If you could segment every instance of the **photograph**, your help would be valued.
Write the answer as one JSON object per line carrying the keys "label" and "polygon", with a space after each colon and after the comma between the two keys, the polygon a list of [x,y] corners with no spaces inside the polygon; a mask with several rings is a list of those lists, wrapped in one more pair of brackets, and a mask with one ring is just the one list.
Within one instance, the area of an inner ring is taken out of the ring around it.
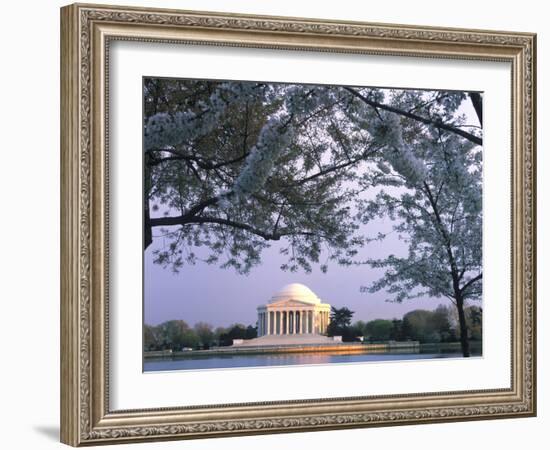
{"label": "photograph", "polygon": [[394,86],[352,86],[244,80],[191,79],[143,76],[143,372],[271,367],[319,364],[360,364],[401,360],[427,361],[437,358],[482,358],[483,350],[483,92]]}

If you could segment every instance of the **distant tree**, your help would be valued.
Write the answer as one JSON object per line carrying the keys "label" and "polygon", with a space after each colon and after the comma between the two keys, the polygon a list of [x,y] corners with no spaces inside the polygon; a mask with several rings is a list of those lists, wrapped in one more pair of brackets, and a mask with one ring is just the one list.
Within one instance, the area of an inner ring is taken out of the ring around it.
{"label": "distant tree", "polygon": [[474,341],[482,341],[482,308],[475,305],[470,305],[465,310],[465,314],[468,325],[468,328],[470,333],[469,338]]}
{"label": "distant tree", "polygon": [[456,331],[454,328],[452,321],[452,312],[448,306],[443,305],[439,305],[433,312],[431,320],[433,323],[433,328],[435,332],[439,335],[439,340],[443,342],[448,342],[456,340]]}
{"label": "distant tree", "polygon": [[390,339],[391,335],[394,325],[391,320],[379,319],[374,320],[370,321],[366,324],[366,337],[371,341],[386,341]]}
{"label": "distant tree", "polygon": [[214,338],[216,345],[221,345],[220,343],[220,339],[221,335],[225,333],[227,331],[225,327],[219,326],[214,330]]}
{"label": "distant tree", "polygon": [[392,328],[390,334],[390,338],[391,340],[400,341],[405,340],[404,336],[403,325],[403,320],[396,319],[392,319]]}
{"label": "distant tree", "polygon": [[203,348],[208,349],[213,345],[214,341],[214,333],[212,329],[212,325],[204,322],[197,322],[194,326],[194,330],[199,340],[199,345]]}
{"label": "distant tree", "polygon": [[401,324],[400,335],[403,341],[404,340],[410,340],[414,339],[415,332],[413,329],[411,324],[409,320],[405,320],[405,316],[400,322],[400,326]]}
{"label": "distant tree", "polygon": [[251,339],[257,337],[257,332],[256,328],[251,325],[246,326],[242,324],[234,324],[221,333],[219,338],[219,342],[221,346],[229,346],[233,344],[233,339]]}
{"label": "distant tree", "polygon": [[352,326],[351,325],[353,335],[358,337],[367,335],[366,334],[366,322],[361,320],[357,320],[359,321],[354,322]]}
{"label": "distant tree", "polygon": [[199,339],[193,329],[183,320],[173,320],[162,323],[158,326],[158,330],[162,339],[162,347],[178,351],[185,347],[189,347],[193,348],[197,347],[199,343]]}
{"label": "distant tree", "polygon": [[161,347],[161,343],[162,341],[159,335],[157,328],[153,326],[145,324],[143,330],[143,339],[144,351],[148,351],[159,350]]}
{"label": "distant tree", "polygon": [[350,327],[354,311],[352,311],[346,307],[338,308],[331,306],[330,322],[327,328],[327,336],[342,336],[343,341],[350,341],[355,339],[355,336],[353,336],[353,329]]}
{"label": "distant tree", "polygon": [[440,342],[440,336],[436,329],[436,328],[433,318],[434,315],[432,311],[418,309],[407,313],[403,318],[403,323],[406,324],[410,334],[407,337],[413,340],[417,340],[422,343],[433,342]]}
{"label": "distant tree", "polygon": [[246,327],[245,339],[252,339],[257,337],[257,327],[250,325]]}
{"label": "distant tree", "polygon": [[338,308],[331,306],[331,313],[330,317],[331,319],[331,323],[336,327],[348,327],[351,323],[352,318],[355,312],[346,307]]}

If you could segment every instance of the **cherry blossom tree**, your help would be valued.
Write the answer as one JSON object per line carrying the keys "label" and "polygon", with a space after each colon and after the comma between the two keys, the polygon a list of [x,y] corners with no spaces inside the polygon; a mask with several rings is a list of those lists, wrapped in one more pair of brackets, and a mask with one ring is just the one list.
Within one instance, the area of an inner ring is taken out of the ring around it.
{"label": "cherry blossom tree", "polygon": [[[425,297],[446,297],[452,301],[457,309],[463,355],[470,356],[467,321],[464,313],[466,302],[480,300],[482,289],[482,151],[475,141],[441,127],[436,122],[427,124],[384,109],[376,121],[369,123],[369,133],[384,147],[378,162],[379,172],[366,173],[361,182],[365,184],[383,186],[375,199],[361,202],[361,220],[366,223],[377,217],[389,217],[393,222],[392,228],[407,245],[407,254],[398,256],[390,254],[386,258],[366,261],[373,267],[384,269],[384,275],[370,286],[370,293],[383,290],[390,294],[390,300],[401,302],[406,299]],[[461,103],[455,98],[452,104],[445,105],[445,113],[453,116]]]}
{"label": "cherry blossom tree", "polygon": [[[273,241],[284,241],[283,253],[289,257],[284,269],[310,271],[313,263],[318,263],[324,271],[329,260],[348,265],[363,242],[349,205],[359,193],[353,183],[379,146],[361,126],[345,119],[357,102],[347,91],[330,87],[260,83],[173,81],[152,79],[145,82],[145,191],[144,199],[145,221],[145,248],[152,243],[154,229],[161,229],[160,234],[170,242],[164,249],[156,249],[156,262],[177,269],[184,264],[202,260],[245,273],[260,262],[260,253]],[[320,262],[322,253],[328,256]]]}

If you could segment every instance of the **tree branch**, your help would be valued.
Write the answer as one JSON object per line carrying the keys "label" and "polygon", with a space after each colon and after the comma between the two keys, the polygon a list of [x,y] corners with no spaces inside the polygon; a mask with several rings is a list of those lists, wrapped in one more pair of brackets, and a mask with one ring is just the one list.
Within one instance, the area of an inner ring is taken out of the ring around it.
{"label": "tree branch", "polygon": [[283,237],[293,235],[316,236],[316,233],[307,231],[294,231],[287,228],[284,229],[280,232],[268,232],[244,223],[234,221],[230,219],[218,218],[219,217],[200,216],[190,217],[186,214],[181,216],[152,218],[151,220],[151,226],[170,226],[196,224],[216,224],[228,226],[235,228],[244,230],[261,237],[266,240],[279,240]]}
{"label": "tree branch", "polygon": [[479,280],[482,279],[482,273],[471,279],[461,288],[461,292],[464,293],[465,290],[474,283]]}
{"label": "tree branch", "polygon": [[328,167],[328,168],[321,170],[316,173],[306,177],[300,179],[289,185],[282,186],[283,188],[296,187],[316,179],[317,178],[350,166],[355,164],[365,159],[368,154],[368,151],[365,151],[361,156],[347,161],[343,163]]}
{"label": "tree branch", "polygon": [[[149,165],[157,165],[166,161],[179,160],[187,161],[196,163],[201,168],[205,170],[212,170],[216,169],[242,161],[250,154],[247,152],[231,160],[214,163],[204,159],[189,155],[174,149],[151,149],[146,151],[151,155]],[[172,156],[157,158],[152,155],[156,152],[163,152],[170,153]]]}
{"label": "tree branch", "polygon": [[406,111],[371,100],[352,88],[348,87],[343,88],[370,106],[392,112],[428,125],[432,125],[440,129],[443,129],[454,133],[463,137],[477,145],[482,145],[482,139],[479,137],[451,125],[449,125],[439,121],[435,121]]}

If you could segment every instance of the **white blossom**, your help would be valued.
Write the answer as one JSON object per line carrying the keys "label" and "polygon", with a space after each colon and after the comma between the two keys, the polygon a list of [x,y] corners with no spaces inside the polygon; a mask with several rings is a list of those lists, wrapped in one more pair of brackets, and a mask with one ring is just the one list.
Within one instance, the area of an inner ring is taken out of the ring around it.
{"label": "white blossom", "polygon": [[387,147],[384,155],[386,161],[390,163],[393,169],[407,180],[407,182],[414,185],[425,179],[426,175],[426,168],[424,164],[414,153],[409,146],[404,143],[402,135],[402,129],[399,118],[397,114],[385,111],[380,112],[381,118],[373,120],[368,126],[368,130],[373,138],[378,144]]}
{"label": "white blossom", "polygon": [[252,95],[256,86],[252,83],[237,83],[227,82],[220,85],[207,101],[198,103],[199,111],[180,111],[172,114],[164,112],[158,113],[150,117],[145,127],[145,150],[156,149],[161,149],[166,146],[171,146],[185,141],[189,141],[208,134],[218,126],[230,103],[236,101],[240,98]]}
{"label": "white blossom", "polygon": [[[270,116],[260,131],[258,139],[247,158],[241,172],[235,181],[232,191],[235,195],[234,199],[242,199],[248,194],[254,193],[262,188],[270,175],[278,158],[291,142],[294,136],[294,129],[291,123],[291,115],[294,120],[299,121],[320,105],[327,103],[328,90],[317,90],[314,95],[307,95],[302,86],[295,86],[285,91],[285,101],[279,110]],[[229,206],[229,198],[226,194],[219,204]]]}
{"label": "white blossom", "polygon": [[386,145],[399,148],[404,146],[402,135],[402,130],[399,118],[397,114],[385,111],[380,111],[380,118],[371,122],[367,125],[369,132],[375,141],[382,145]]}
{"label": "white blossom", "polygon": [[245,163],[242,170],[237,178],[233,187],[233,191],[238,197],[258,191],[265,183],[282,151],[286,149],[292,140],[293,134],[293,130],[291,125],[287,123],[288,119],[288,113],[278,113],[269,117],[266,123],[262,128],[257,142],[246,159]]}

